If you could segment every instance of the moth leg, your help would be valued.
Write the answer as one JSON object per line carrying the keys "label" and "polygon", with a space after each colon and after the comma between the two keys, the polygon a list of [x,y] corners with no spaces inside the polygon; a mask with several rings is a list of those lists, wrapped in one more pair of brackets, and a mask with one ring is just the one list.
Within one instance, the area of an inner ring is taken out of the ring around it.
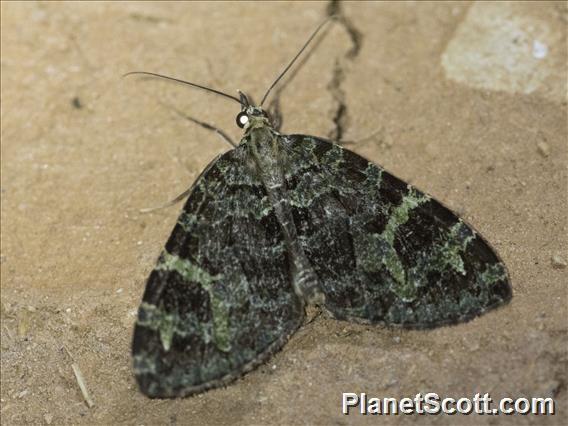
{"label": "moth leg", "polygon": [[276,95],[270,103],[267,109],[272,122],[273,127],[276,131],[280,131],[283,123],[283,116],[280,107],[280,92],[278,91]]}
{"label": "moth leg", "polygon": [[181,201],[185,199],[190,193],[192,189],[193,188],[189,188],[179,195],[173,199],[160,206],[148,208],[140,209],[139,212],[142,213],[148,213],[166,208],[176,204]]}
{"label": "moth leg", "polygon": [[161,103],[162,105],[167,107],[172,110],[181,117],[193,123],[198,125],[207,130],[215,132],[221,139],[230,144],[234,149],[237,145],[230,137],[227,133],[220,129],[208,123],[199,120],[184,113],[176,108],[172,106]]}
{"label": "moth leg", "polygon": [[196,124],[197,124],[203,128],[214,132],[221,137],[221,139],[230,144],[234,149],[237,145],[223,130],[219,129],[214,126],[196,119],[188,115],[182,114],[182,117]]}
{"label": "moth leg", "polygon": [[324,307],[309,305],[306,308],[306,314],[305,325],[308,325],[315,321],[318,318],[324,314]]}
{"label": "moth leg", "polygon": [[[192,186],[179,195],[173,199],[160,206],[148,208],[140,209],[139,212],[142,213],[149,213],[158,210],[164,209],[176,204],[182,201],[192,192],[194,185]],[[213,163],[223,155],[220,154],[214,158],[212,162]]]}
{"label": "moth leg", "polygon": [[371,139],[381,132],[383,128],[379,128],[374,131],[368,135],[358,139],[350,140],[341,139],[333,142],[335,143],[342,146],[355,145],[366,141]]}

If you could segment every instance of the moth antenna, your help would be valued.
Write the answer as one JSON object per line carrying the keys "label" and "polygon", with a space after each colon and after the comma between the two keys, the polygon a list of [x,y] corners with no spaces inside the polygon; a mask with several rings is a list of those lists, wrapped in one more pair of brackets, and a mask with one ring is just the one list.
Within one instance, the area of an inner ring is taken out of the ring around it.
{"label": "moth antenna", "polygon": [[233,96],[217,90],[191,82],[163,75],[157,73],[141,71],[133,71],[125,74],[121,77],[126,77],[132,75],[145,75],[159,78],[176,82],[187,85],[207,91],[211,92],[218,95],[223,96],[230,99],[235,101],[241,105],[241,106],[245,106],[241,100]]}
{"label": "moth antenna", "polygon": [[311,35],[300,50],[286,67],[278,76],[271,85],[266,92],[260,104],[261,108],[271,91],[292,66],[298,58],[303,52],[314,38],[321,29],[326,24],[331,20],[335,18],[335,16],[330,16],[321,23],[319,25]]}
{"label": "moth antenna", "polygon": [[238,91],[240,97],[240,101],[242,105],[242,110],[245,110],[246,108],[246,107],[250,106],[251,102],[250,104],[248,97],[240,90],[237,90],[237,93]]}

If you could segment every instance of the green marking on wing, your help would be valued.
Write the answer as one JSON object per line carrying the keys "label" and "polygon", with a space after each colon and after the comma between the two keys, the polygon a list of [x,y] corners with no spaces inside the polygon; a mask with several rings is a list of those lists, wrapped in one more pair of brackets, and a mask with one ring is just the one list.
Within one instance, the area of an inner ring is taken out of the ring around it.
{"label": "green marking on wing", "polygon": [[273,211],[273,207],[268,196],[264,196],[261,198],[257,195],[250,192],[250,191],[236,189],[232,197],[222,198],[218,199],[212,202],[215,206],[215,209],[223,214],[218,220],[212,223],[220,223],[224,221],[229,217],[238,218],[247,218],[251,217],[257,220],[260,220],[268,215]]}
{"label": "green marking on wing", "polygon": [[156,364],[152,356],[151,356],[145,351],[136,354],[133,358],[134,362],[134,369],[136,374],[156,374]]}
{"label": "green marking on wing", "polygon": [[185,337],[189,335],[199,335],[204,342],[208,343],[214,340],[214,326],[208,323],[204,323],[199,321],[196,316],[191,313],[187,314],[184,318],[180,318],[176,312],[167,312],[162,305],[158,306],[145,302],[141,303],[137,321],[137,325],[145,327],[158,332],[162,346],[166,351],[170,350],[174,335]]}
{"label": "green marking on wing", "polygon": [[367,177],[365,182],[365,186],[370,187],[374,187],[378,191],[381,185],[382,177],[383,170],[370,162],[364,172]]}
{"label": "green marking on wing", "polygon": [[186,259],[183,259],[175,255],[172,255],[164,251],[156,267],[157,270],[161,270],[174,271],[181,275],[189,283],[196,283],[209,293],[212,312],[214,332],[213,333],[215,343],[218,348],[223,351],[229,351],[231,347],[230,342],[229,315],[229,308],[225,302],[215,294],[213,287],[213,283],[222,279],[222,274],[213,276],[198,266]]}
{"label": "green marking on wing", "polygon": [[393,244],[396,232],[400,226],[406,223],[410,216],[410,212],[419,205],[429,200],[431,198],[426,195],[418,195],[415,189],[410,187],[409,192],[406,196],[404,196],[401,202],[392,212],[384,231],[382,232],[381,236],[389,245]]}
{"label": "green marking on wing", "polygon": [[[359,196],[358,189],[354,189],[351,183],[345,183],[342,173],[340,173],[343,160],[343,149],[333,144],[333,147],[325,154],[323,163],[327,166],[322,168],[322,176],[306,174],[305,176],[301,176],[298,184],[294,191],[290,191],[289,196],[289,204],[295,207],[309,208],[322,198],[335,193],[348,197],[354,197]],[[362,186],[373,191],[378,191],[380,188],[383,170],[371,163],[369,163],[363,173],[366,177],[365,181]]]}
{"label": "green marking on wing", "polygon": [[425,253],[419,260],[416,265],[409,270],[408,275],[408,279],[414,282],[415,287],[421,287],[428,283],[427,276],[432,271],[438,271],[442,273],[447,270],[453,270],[460,274],[465,275],[466,273],[462,256],[470,242],[475,238],[475,233],[460,220],[452,226],[444,241],[433,246],[431,250]]}
{"label": "green marking on wing", "polygon": [[158,332],[159,334],[162,345],[165,351],[169,351],[173,337],[174,331],[178,318],[176,314],[168,313],[162,309],[152,304],[142,302],[140,306],[140,311],[137,323],[142,326],[149,328]]}
{"label": "green marking on wing", "polygon": [[408,281],[404,267],[397,254],[393,244],[396,233],[399,227],[407,222],[410,216],[411,211],[421,204],[428,201],[430,197],[426,195],[419,195],[414,188],[409,187],[409,192],[402,200],[400,204],[393,211],[385,228],[380,237],[386,244],[384,245],[385,251],[383,258],[383,263],[394,279],[396,284],[392,289],[395,293],[405,301],[410,301],[414,299],[418,289],[412,279]]}
{"label": "green marking on wing", "polygon": [[460,220],[451,229],[447,241],[439,249],[431,263],[433,269],[443,270],[448,266],[464,276],[466,273],[461,255],[466,249],[470,241],[475,238],[475,234]]}
{"label": "green marking on wing", "polygon": [[421,204],[431,199],[426,195],[419,195],[416,190],[410,187],[409,192],[402,200],[400,204],[392,211],[388,222],[384,230],[381,234],[370,234],[362,236],[362,238],[356,240],[357,261],[362,268],[368,272],[377,272],[384,266],[393,279],[392,291],[405,301],[412,301],[416,295],[417,289],[413,280],[409,280],[406,274],[405,269],[394,247],[394,240],[398,228],[408,221],[411,211]]}
{"label": "green marking on wing", "polygon": [[208,272],[186,259],[182,259],[176,255],[172,255],[164,250],[156,266],[156,270],[175,271],[190,282],[196,282],[200,284],[205,288],[209,287],[212,282],[220,279],[222,275],[211,276]]}
{"label": "green marking on wing", "polygon": [[284,170],[285,179],[289,179],[295,176],[303,174],[314,166],[317,162],[314,152],[316,147],[316,143],[313,138],[305,137],[300,142],[292,143],[284,138],[278,136],[278,139],[284,149],[284,157],[285,163],[283,168]]}
{"label": "green marking on wing", "polygon": [[274,209],[274,208],[270,202],[270,200],[268,196],[264,196],[261,200],[260,205],[259,203],[259,208],[254,210],[254,217],[258,220],[259,220],[269,215]]}
{"label": "green marking on wing", "polygon": [[184,211],[185,212],[182,212],[177,221],[184,231],[188,233],[192,233],[194,230],[198,223],[198,219],[196,215],[194,214],[188,213]]}
{"label": "green marking on wing", "polygon": [[500,263],[494,263],[496,264],[491,264],[487,266],[486,270],[478,275],[478,281],[485,285],[489,287],[489,286],[493,285],[498,282],[507,278],[507,274],[504,266]]}
{"label": "green marking on wing", "polygon": [[343,149],[339,145],[333,144],[332,148],[325,153],[321,162],[329,167],[330,166],[334,166],[333,168],[339,170],[341,165],[344,161],[343,154]]}
{"label": "green marking on wing", "polygon": [[310,208],[314,202],[318,201],[321,197],[334,192],[335,188],[333,186],[321,181],[315,181],[312,179],[304,178],[293,191],[289,191],[288,197],[289,197],[288,201],[290,205],[297,207]]}

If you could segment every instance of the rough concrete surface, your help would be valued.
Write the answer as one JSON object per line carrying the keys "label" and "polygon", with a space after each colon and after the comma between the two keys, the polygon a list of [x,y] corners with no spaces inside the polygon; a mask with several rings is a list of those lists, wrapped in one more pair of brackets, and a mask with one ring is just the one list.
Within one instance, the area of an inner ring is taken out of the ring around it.
{"label": "rough concrete surface", "polygon": [[[235,103],[179,85],[120,76],[131,70],[158,71],[234,93],[237,88],[259,97],[327,13],[328,3],[157,3],[147,2],[75,3],[1,2],[2,91],[1,416],[3,424],[415,424],[565,424],[567,405],[567,198],[566,3],[344,3],[341,8],[342,16],[310,50],[307,60],[280,93],[285,132],[363,140],[350,147],[444,202],[476,227],[497,249],[510,271],[515,296],[509,305],[462,325],[426,331],[409,331],[351,324],[318,316],[305,324],[269,362],[229,386],[182,400],[149,400],[137,391],[131,368],[130,345],[135,314],[148,275],[177,218],[181,205],[142,215],[138,209],[160,205],[185,190],[213,157],[229,148],[219,138],[172,113],[171,106],[221,127],[238,140]],[[555,416],[369,416],[341,414],[341,392],[363,392],[376,397],[412,397],[420,391],[458,398],[486,392],[495,400],[504,397],[553,397],[557,403]],[[79,368],[94,406],[87,407],[72,367]]]}

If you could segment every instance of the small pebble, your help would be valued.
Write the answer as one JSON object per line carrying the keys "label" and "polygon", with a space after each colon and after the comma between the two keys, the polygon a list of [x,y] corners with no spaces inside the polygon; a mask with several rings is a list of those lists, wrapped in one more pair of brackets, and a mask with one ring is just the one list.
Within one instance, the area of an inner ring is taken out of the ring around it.
{"label": "small pebble", "polygon": [[546,57],[548,52],[548,47],[545,43],[541,42],[538,40],[534,40],[533,43],[533,50],[532,48],[533,57],[537,59],[542,59]]}
{"label": "small pebble", "polygon": [[567,268],[568,264],[564,258],[560,255],[556,254],[552,256],[551,261],[553,268],[558,269],[562,269]]}
{"label": "small pebble", "polygon": [[537,144],[537,149],[540,155],[541,154],[544,158],[548,157],[550,153],[550,149],[548,144],[547,143],[543,141],[539,141]]}

